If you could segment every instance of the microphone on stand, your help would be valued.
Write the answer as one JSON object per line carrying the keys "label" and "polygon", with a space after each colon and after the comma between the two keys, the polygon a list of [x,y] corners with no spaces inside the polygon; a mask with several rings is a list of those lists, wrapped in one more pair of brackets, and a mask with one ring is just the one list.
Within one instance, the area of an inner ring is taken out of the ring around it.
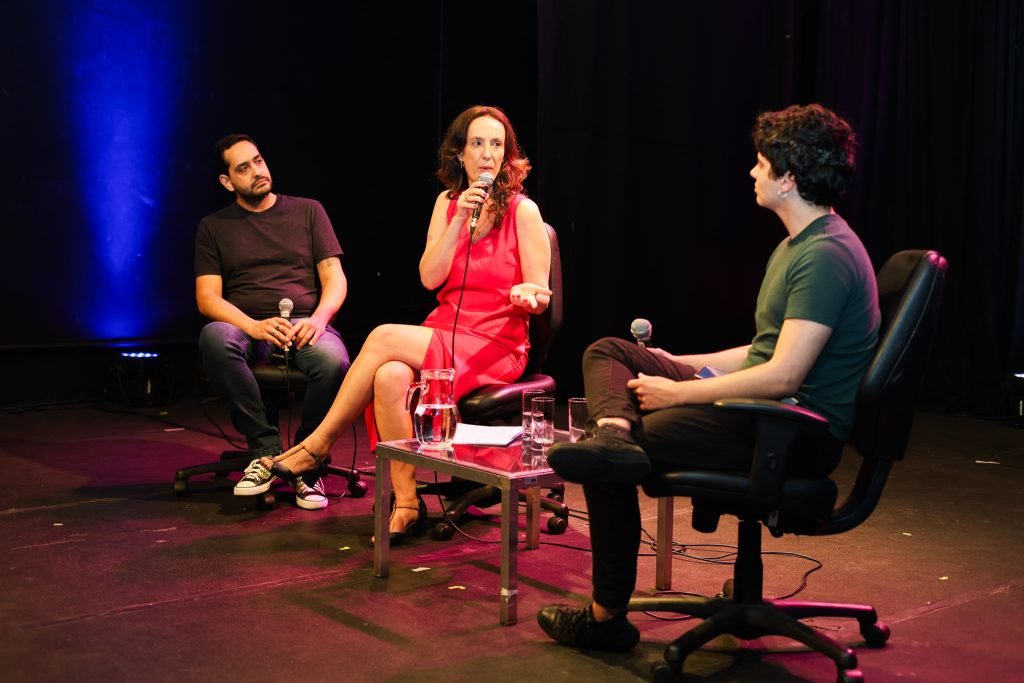
{"label": "microphone on stand", "polygon": [[630,326],[630,331],[641,348],[646,348],[650,342],[652,333],[652,325],[647,319],[638,318],[633,321]]}
{"label": "microphone on stand", "polygon": [[[479,218],[481,214],[483,206],[485,202],[483,201],[475,207],[470,223],[470,235],[474,232]],[[494,182],[494,178],[492,174],[488,172],[482,172],[478,178],[478,181],[485,183],[484,188],[489,189]]]}
{"label": "microphone on stand", "polygon": [[[279,303],[279,317],[289,320],[294,306],[293,301],[288,298],[282,298]],[[289,348],[286,344],[283,349],[284,359],[286,364],[288,363],[289,353]]]}

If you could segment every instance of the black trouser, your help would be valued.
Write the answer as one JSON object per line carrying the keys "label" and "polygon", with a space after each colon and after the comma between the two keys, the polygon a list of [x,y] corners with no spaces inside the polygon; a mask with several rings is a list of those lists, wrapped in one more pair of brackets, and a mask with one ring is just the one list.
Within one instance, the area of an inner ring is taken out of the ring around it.
{"label": "black trouser", "polygon": [[[593,343],[583,355],[584,380],[590,418],[623,417],[634,425],[634,436],[649,456],[654,472],[686,468],[749,472],[752,458],[754,435],[753,420],[748,416],[718,409],[708,404],[675,407],[644,413],[626,383],[641,373],[679,380],[693,379],[693,369],[675,364],[623,339],[606,338]],[[625,608],[635,587],[641,524],[637,487],[632,485],[592,483],[583,486],[588,508],[593,559],[594,602],[614,610]],[[794,447],[790,469],[813,475],[828,474],[838,464],[843,444],[823,430],[810,430]]]}

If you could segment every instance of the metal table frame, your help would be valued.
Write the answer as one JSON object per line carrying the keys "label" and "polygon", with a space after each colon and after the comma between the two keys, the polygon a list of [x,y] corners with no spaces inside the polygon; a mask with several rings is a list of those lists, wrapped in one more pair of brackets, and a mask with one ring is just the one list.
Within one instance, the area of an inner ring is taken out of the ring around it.
{"label": "metal table frame", "polygon": [[[536,549],[539,545],[540,487],[560,483],[560,479],[547,467],[532,470],[508,471],[475,464],[469,457],[476,447],[456,445],[453,452],[439,451],[418,451],[419,445],[416,439],[378,442],[376,449],[376,469],[374,535],[374,572],[377,577],[387,577],[389,573],[390,459],[484,484],[497,487],[501,492],[501,578],[499,620],[502,625],[514,625],[517,619],[518,565],[518,525],[519,491],[526,491],[526,549]],[[522,450],[517,442],[506,448]],[[568,436],[560,433],[555,438],[561,440]]]}

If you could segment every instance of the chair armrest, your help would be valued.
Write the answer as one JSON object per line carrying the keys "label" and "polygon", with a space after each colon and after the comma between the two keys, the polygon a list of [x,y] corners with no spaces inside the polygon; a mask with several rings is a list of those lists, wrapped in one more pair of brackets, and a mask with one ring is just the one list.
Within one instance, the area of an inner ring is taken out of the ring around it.
{"label": "chair armrest", "polygon": [[797,435],[804,429],[823,428],[828,425],[828,420],[819,414],[802,407],[773,400],[737,398],[717,400],[714,404],[719,409],[738,411],[754,416],[756,426],[754,451],[747,495],[754,501],[770,506],[778,505],[790,447]]}
{"label": "chair armrest", "polygon": [[803,407],[775,400],[743,398],[731,398],[716,401],[714,405],[719,408],[742,411],[750,414],[784,420],[789,420],[808,426],[815,424],[827,425],[829,420],[815,412]]}

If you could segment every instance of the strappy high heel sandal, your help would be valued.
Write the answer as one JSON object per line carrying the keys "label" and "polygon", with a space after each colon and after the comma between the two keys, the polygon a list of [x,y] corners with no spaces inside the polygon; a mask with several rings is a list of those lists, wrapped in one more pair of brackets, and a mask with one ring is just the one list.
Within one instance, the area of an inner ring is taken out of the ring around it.
{"label": "strappy high heel sandal", "polygon": [[300,443],[299,448],[311,456],[314,461],[314,466],[301,472],[296,472],[279,462],[274,461],[270,469],[272,474],[294,485],[302,476],[314,471],[321,473],[325,470],[327,465],[330,461],[330,454],[317,455],[308,449],[304,444]]}
{"label": "strappy high heel sandal", "polygon": [[[417,510],[417,517],[411,522],[401,531],[389,531],[389,543],[390,547],[400,546],[405,542],[407,538],[414,536],[419,537],[425,533],[428,519],[425,501],[422,497],[418,497],[418,506],[396,505],[392,506],[392,518],[396,509],[410,509]],[[374,543],[374,537],[371,537],[370,541],[371,547]]]}

